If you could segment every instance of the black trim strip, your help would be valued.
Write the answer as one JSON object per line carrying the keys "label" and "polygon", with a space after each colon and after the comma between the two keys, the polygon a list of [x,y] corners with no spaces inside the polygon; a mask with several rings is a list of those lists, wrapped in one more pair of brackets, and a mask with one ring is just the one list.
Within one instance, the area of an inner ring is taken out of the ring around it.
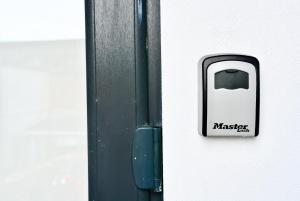
{"label": "black trim strip", "polygon": [[203,136],[207,136],[207,70],[211,64],[224,61],[241,61],[246,62],[251,64],[255,67],[256,73],[256,110],[255,131],[255,136],[258,136],[259,132],[259,122],[260,100],[260,86],[259,61],[255,57],[244,55],[216,55],[212,56],[209,56],[203,59],[202,64],[202,72],[203,100],[203,107],[202,128],[202,132]]}
{"label": "black trim strip", "polygon": [[[161,84],[161,44],[160,21],[160,0],[147,0],[147,40],[148,62],[148,95],[149,117],[149,125],[152,127],[162,127],[162,115]],[[163,201],[163,192],[150,192],[150,201]],[[162,166],[161,162],[161,166],[156,173],[157,178],[163,177]],[[160,160],[158,156],[158,161],[162,161],[162,153],[160,153]],[[160,144],[159,150],[162,150],[162,144]],[[161,142],[164,139],[160,139]]]}
{"label": "black trim strip", "polygon": [[94,0],[85,0],[85,16],[86,30],[85,28],[86,36],[86,69],[87,91],[87,117],[88,137],[87,135],[88,141],[88,182],[89,200],[97,200],[97,194],[98,184],[97,180],[98,176],[98,171],[97,152],[96,154],[97,146],[97,103],[95,100],[97,96],[96,91],[96,59],[95,52],[96,54],[95,45],[95,10]]}

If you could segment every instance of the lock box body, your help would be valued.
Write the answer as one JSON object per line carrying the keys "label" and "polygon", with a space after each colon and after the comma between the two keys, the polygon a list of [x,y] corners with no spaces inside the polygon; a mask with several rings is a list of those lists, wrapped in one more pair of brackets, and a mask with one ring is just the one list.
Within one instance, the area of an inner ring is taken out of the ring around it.
{"label": "lock box body", "polygon": [[199,124],[202,128],[201,131],[204,136],[241,136],[248,137],[257,136],[259,132],[259,103],[260,99],[259,80],[259,62],[255,57],[242,55],[216,55],[212,56],[207,56],[201,60],[199,68],[199,80],[202,80],[199,87],[201,97],[199,97],[199,111],[202,104],[202,111],[198,114],[202,113],[202,118],[199,118]]}

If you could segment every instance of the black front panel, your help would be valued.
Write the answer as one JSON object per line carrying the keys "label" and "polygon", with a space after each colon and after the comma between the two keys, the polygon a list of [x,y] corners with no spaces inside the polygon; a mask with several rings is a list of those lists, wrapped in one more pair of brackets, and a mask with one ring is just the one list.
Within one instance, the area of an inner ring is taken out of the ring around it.
{"label": "black front panel", "polygon": [[232,69],[226,69],[228,70],[223,70],[216,73],[215,74],[215,89],[222,89],[220,88],[228,89],[232,90],[241,88],[248,89],[249,87],[249,77],[248,73],[240,70]]}

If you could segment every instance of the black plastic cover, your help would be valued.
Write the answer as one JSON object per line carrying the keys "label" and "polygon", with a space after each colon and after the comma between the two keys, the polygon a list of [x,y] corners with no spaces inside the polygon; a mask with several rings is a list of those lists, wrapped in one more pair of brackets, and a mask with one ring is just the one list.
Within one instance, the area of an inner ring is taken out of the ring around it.
{"label": "black plastic cover", "polygon": [[226,69],[228,70],[223,70],[216,73],[215,74],[215,89],[219,89],[223,88],[226,89],[230,89],[232,90],[241,88],[248,89],[249,87],[249,77],[248,73],[240,70],[234,69]]}

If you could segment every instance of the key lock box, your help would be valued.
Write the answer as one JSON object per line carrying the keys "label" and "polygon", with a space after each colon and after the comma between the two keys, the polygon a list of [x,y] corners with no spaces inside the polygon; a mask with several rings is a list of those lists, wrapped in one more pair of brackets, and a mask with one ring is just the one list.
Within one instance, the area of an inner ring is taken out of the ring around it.
{"label": "key lock box", "polygon": [[[199,90],[199,103],[199,131],[205,136],[235,136],[248,137],[257,136],[259,132],[259,62],[255,57],[240,55],[216,55],[204,57],[200,62],[199,71],[199,82],[201,79]],[[202,125],[202,129],[200,129],[200,125]]]}

